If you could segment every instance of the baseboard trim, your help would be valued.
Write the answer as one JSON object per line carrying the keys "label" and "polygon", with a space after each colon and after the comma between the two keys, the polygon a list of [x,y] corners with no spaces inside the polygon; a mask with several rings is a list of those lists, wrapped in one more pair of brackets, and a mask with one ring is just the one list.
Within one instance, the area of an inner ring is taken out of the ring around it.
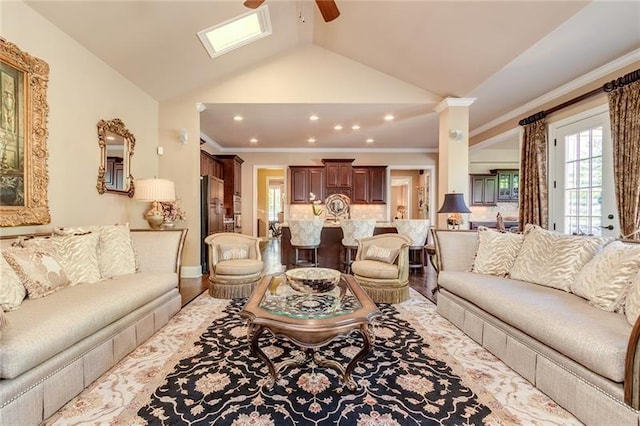
{"label": "baseboard trim", "polygon": [[181,278],[198,278],[202,276],[202,267],[199,265],[195,266],[185,266],[181,267]]}

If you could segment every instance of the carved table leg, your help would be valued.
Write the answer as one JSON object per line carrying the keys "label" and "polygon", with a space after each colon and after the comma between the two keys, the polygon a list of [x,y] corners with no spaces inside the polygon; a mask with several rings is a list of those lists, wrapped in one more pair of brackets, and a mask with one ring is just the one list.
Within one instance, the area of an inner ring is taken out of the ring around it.
{"label": "carved table leg", "polygon": [[266,363],[269,370],[270,377],[267,379],[266,386],[270,391],[273,387],[273,386],[277,380],[277,372],[275,367],[273,363],[259,347],[258,342],[260,335],[264,332],[265,328],[259,325],[249,324],[248,327],[248,338],[250,342],[251,352],[264,362]]}
{"label": "carved table leg", "polygon": [[344,372],[343,380],[349,389],[353,391],[358,387],[351,376],[351,374],[356,365],[372,348],[375,340],[375,334],[373,324],[362,324],[358,330],[362,336],[364,344],[362,349],[357,353],[347,366]]}

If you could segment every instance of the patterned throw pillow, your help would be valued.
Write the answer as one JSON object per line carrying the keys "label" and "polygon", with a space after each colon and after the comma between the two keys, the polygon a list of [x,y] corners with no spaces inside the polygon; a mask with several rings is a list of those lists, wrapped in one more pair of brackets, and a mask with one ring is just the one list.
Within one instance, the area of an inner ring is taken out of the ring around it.
{"label": "patterned throw pillow", "polygon": [[56,258],[55,253],[46,252],[35,247],[12,247],[2,252],[6,260],[16,272],[26,289],[29,298],[39,298],[60,290],[69,285],[69,280],[58,259]]}
{"label": "patterned throw pillow", "polygon": [[85,234],[47,237],[39,237],[23,240],[21,244],[25,247],[36,247],[47,252],[54,252],[59,260],[69,279],[71,285],[95,282],[101,279],[97,250],[99,237],[97,233],[87,233]]}
{"label": "patterned throw pillow", "polygon": [[90,226],[70,228],[55,228],[53,232],[57,235],[66,235],[83,234],[89,232],[95,232],[99,235],[98,248],[98,256],[101,278],[110,278],[115,276],[136,273],[138,270],[137,258],[133,244],[131,239],[129,225],[108,225]]}
{"label": "patterned throw pillow", "polygon": [[502,276],[506,276],[513,265],[522,245],[524,238],[523,234],[509,233],[502,233],[483,227],[478,227],[478,234],[479,244],[471,271],[475,273]]}
{"label": "patterned throw pillow", "polygon": [[536,225],[526,225],[525,230],[525,237],[520,251],[510,271],[511,278],[569,291],[577,273],[589,262],[602,247],[612,240],[603,237],[577,236],[566,235],[546,230]]}
{"label": "patterned throw pillow", "polygon": [[632,282],[629,289],[627,297],[625,301],[625,314],[628,321],[633,327],[640,316],[640,271],[635,277]]}
{"label": "patterned throw pillow", "polygon": [[222,245],[222,243],[219,247],[219,256],[220,260],[248,259],[249,254],[249,246],[244,244],[228,245]]}
{"label": "patterned throw pillow", "polygon": [[606,311],[618,311],[622,306],[632,281],[640,270],[640,245],[625,244],[619,241],[615,241],[608,245],[580,270],[571,286],[572,292],[590,301],[591,304]]}
{"label": "patterned throw pillow", "polygon": [[376,246],[375,244],[371,244],[366,247],[364,254],[364,260],[374,260],[383,262],[393,264],[398,256],[400,251],[399,249],[392,249],[384,247]]}
{"label": "patterned throw pillow", "polygon": [[20,280],[14,269],[10,266],[2,255],[0,255],[0,312],[17,309],[20,305],[26,296],[26,290]]}

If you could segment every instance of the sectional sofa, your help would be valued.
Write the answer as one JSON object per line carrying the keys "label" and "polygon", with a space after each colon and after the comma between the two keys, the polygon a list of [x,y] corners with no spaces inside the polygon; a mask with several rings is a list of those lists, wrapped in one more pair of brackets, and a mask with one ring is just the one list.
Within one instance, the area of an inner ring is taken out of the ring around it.
{"label": "sectional sofa", "polygon": [[[595,237],[563,236],[539,229],[517,236],[496,237],[497,232],[434,230],[436,258],[439,268],[438,280],[437,311],[443,316],[584,423],[592,425],[638,425],[640,400],[640,354],[638,347],[640,324],[637,318],[640,295],[640,244],[624,243]],[[534,245],[531,234],[545,237]],[[510,243],[495,243],[496,238],[508,238]]]}
{"label": "sectional sofa", "polygon": [[[101,262],[100,269],[104,276],[96,281],[71,285],[39,298],[25,298],[18,308],[4,313],[5,327],[0,329],[0,425],[36,425],[51,415],[126,355],[164,326],[181,308],[181,297],[178,290],[180,263],[186,230],[138,231],[133,230],[129,233],[133,252],[102,247],[111,257],[111,267],[117,269],[126,264],[135,269],[134,273],[118,274],[114,271],[108,274]],[[49,237],[30,242],[23,237],[0,240],[3,252],[12,250],[11,245],[50,244]],[[66,264],[64,268],[73,269],[75,265]],[[89,227],[95,233],[101,227]]]}

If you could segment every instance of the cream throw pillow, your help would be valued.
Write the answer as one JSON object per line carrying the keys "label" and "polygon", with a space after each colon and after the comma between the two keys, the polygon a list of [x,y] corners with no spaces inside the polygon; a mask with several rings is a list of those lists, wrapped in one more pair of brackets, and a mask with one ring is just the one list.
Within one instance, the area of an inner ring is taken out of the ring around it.
{"label": "cream throw pillow", "polygon": [[400,251],[399,249],[393,249],[385,247],[381,247],[374,244],[369,244],[364,252],[364,260],[373,260],[393,264],[398,256]]}
{"label": "cream throw pillow", "polygon": [[511,278],[569,291],[577,273],[587,264],[604,245],[613,239],[598,237],[566,235],[544,229],[535,225],[526,225],[525,230],[525,236],[519,253],[510,272]]}
{"label": "cream throw pillow", "polygon": [[632,326],[634,325],[640,315],[640,271],[632,281],[628,293],[627,297],[625,301],[625,314],[628,321]]}
{"label": "cream throw pillow", "polygon": [[506,276],[511,269],[520,250],[524,237],[522,234],[510,233],[502,233],[483,227],[478,227],[478,234],[479,244],[471,271],[475,273],[502,276]]}
{"label": "cream throw pillow", "polygon": [[99,281],[101,277],[97,251],[99,237],[97,233],[86,233],[77,235],[57,236],[27,239],[22,241],[23,247],[37,247],[46,252],[55,252],[72,285],[83,283],[89,283]]}
{"label": "cream throw pillow", "polygon": [[26,290],[20,280],[20,279],[14,269],[8,264],[3,255],[0,255],[0,312],[17,309],[19,307],[26,296]]}
{"label": "cream throw pillow", "polygon": [[249,246],[244,244],[231,244],[227,245],[219,245],[219,257],[221,261],[227,260],[242,259],[247,259],[249,254]]}
{"label": "cream throw pillow", "polygon": [[579,271],[571,287],[572,292],[590,301],[590,304],[606,311],[617,311],[623,306],[624,300],[630,288],[632,281],[640,270],[640,245],[634,244],[627,244],[615,240],[601,251]]}
{"label": "cream throw pillow", "polygon": [[39,298],[60,290],[69,285],[69,280],[55,253],[44,251],[36,247],[12,247],[2,252],[6,260],[16,272],[26,289],[29,298]]}
{"label": "cream throw pillow", "polygon": [[57,235],[66,235],[83,234],[89,232],[95,232],[99,235],[98,248],[98,259],[101,277],[104,278],[110,278],[115,276],[136,273],[138,270],[137,258],[133,244],[131,239],[129,225],[103,225],[68,228],[55,228],[53,232]]}

